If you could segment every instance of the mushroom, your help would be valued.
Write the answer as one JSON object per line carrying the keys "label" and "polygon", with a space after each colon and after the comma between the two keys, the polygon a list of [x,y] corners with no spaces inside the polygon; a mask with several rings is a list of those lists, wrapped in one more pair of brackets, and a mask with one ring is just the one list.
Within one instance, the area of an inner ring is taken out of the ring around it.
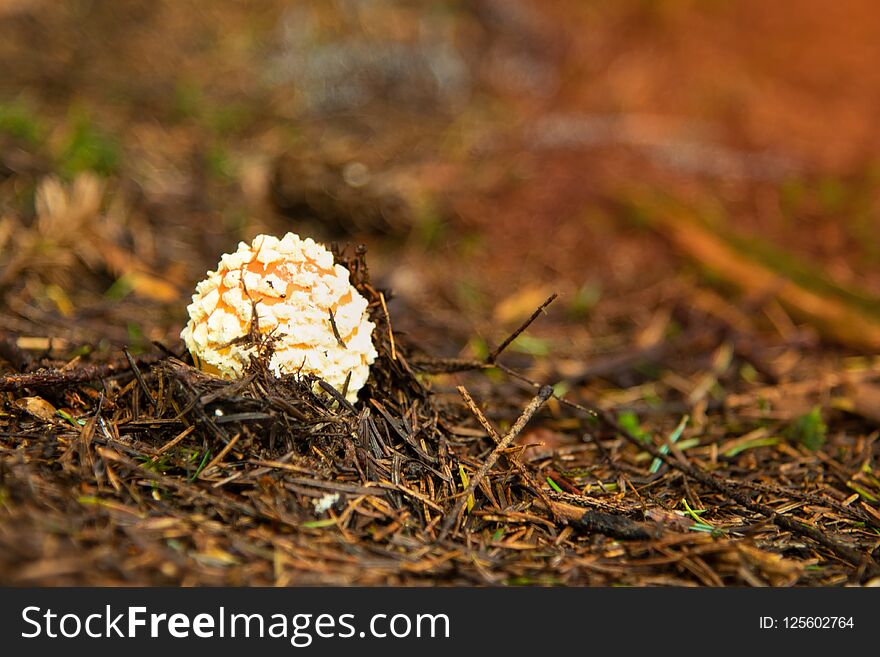
{"label": "mushroom", "polygon": [[189,321],[180,334],[199,369],[226,378],[240,377],[257,347],[253,340],[245,339],[254,331],[271,337],[273,349],[269,365],[274,374],[313,374],[340,391],[345,390],[347,401],[354,402],[369,375],[369,366],[378,356],[371,337],[375,326],[368,318],[366,300],[350,283],[348,269],[334,263],[333,254],[310,238],[303,239],[291,232],[280,239],[269,235],[258,235],[250,245],[241,241],[236,252],[223,255],[215,271],[209,271],[205,280],[199,283],[188,307]]}

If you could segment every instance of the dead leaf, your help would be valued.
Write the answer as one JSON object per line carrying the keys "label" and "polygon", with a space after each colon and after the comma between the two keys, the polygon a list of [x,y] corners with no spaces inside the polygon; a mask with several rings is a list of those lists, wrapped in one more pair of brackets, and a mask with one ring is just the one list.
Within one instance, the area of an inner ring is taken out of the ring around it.
{"label": "dead leaf", "polygon": [[134,293],[142,297],[158,301],[168,302],[180,299],[180,291],[174,286],[166,281],[161,279],[156,276],[144,272],[132,271],[126,275]]}
{"label": "dead leaf", "polygon": [[57,410],[54,406],[40,397],[37,396],[33,397],[26,397],[18,399],[14,403],[16,407],[39,419],[46,421],[51,421],[56,418]]}
{"label": "dead leaf", "polygon": [[545,286],[532,285],[519,290],[502,301],[497,305],[494,311],[495,320],[502,324],[510,324],[524,320],[530,316],[552,293],[552,289]]}

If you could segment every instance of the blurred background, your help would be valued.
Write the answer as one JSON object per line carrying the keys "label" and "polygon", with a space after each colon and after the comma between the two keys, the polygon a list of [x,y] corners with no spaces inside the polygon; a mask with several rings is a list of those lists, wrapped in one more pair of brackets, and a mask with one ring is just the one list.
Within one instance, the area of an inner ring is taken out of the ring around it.
{"label": "blurred background", "polygon": [[[179,335],[192,286],[240,239],[289,230],[342,244],[366,243],[374,281],[393,292],[394,329],[429,354],[481,359],[553,291],[561,294],[547,316],[511,346],[513,361],[568,390],[584,385],[603,402],[669,410],[656,402],[719,404],[740,386],[783,381],[840,367],[841,358],[880,349],[880,158],[879,13],[870,0],[800,0],[782,5],[751,0],[541,0],[342,0],[177,2],[0,0],[0,327],[25,370],[43,358],[98,357],[123,345],[149,352],[153,340],[181,354]],[[778,412],[789,418],[812,406],[811,399]],[[706,327],[719,327],[724,340],[701,342]],[[654,365],[673,362],[664,379]],[[865,407],[850,398],[839,406]]]}

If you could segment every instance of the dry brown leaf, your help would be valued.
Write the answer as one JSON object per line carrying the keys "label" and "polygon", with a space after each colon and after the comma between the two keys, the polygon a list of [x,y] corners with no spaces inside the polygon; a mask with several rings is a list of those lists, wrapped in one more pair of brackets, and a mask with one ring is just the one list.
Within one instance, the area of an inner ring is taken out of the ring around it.
{"label": "dry brown leaf", "polygon": [[158,301],[167,302],[177,301],[180,297],[180,292],[175,286],[160,278],[144,272],[133,271],[126,275],[131,285],[133,291],[140,296]]}
{"label": "dry brown leaf", "polygon": [[46,421],[51,421],[56,418],[57,410],[53,405],[41,397],[36,396],[32,397],[26,397],[15,400],[14,405],[18,408],[39,419]]}
{"label": "dry brown leaf", "polygon": [[496,307],[494,311],[495,320],[502,324],[510,324],[527,319],[554,291],[546,286],[531,285],[517,291],[500,302]]}

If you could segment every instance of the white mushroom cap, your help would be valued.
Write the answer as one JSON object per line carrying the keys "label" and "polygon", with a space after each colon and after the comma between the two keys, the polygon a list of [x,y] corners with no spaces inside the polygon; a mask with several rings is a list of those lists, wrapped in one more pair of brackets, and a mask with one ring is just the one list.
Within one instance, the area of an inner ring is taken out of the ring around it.
{"label": "white mushroom cap", "polygon": [[236,340],[250,334],[253,309],[257,314],[259,333],[271,333],[274,339],[270,367],[277,376],[290,373],[314,374],[341,391],[350,373],[346,399],[353,402],[368,378],[370,365],[378,356],[371,339],[375,325],[368,319],[366,299],[350,284],[348,270],[334,262],[332,253],[310,238],[302,239],[292,232],[281,238],[259,234],[250,245],[240,241],[237,252],[222,256],[216,271],[208,271],[206,279],[198,284],[188,309],[190,319],[180,335],[200,369],[228,378],[240,377],[256,348],[248,340]]}

